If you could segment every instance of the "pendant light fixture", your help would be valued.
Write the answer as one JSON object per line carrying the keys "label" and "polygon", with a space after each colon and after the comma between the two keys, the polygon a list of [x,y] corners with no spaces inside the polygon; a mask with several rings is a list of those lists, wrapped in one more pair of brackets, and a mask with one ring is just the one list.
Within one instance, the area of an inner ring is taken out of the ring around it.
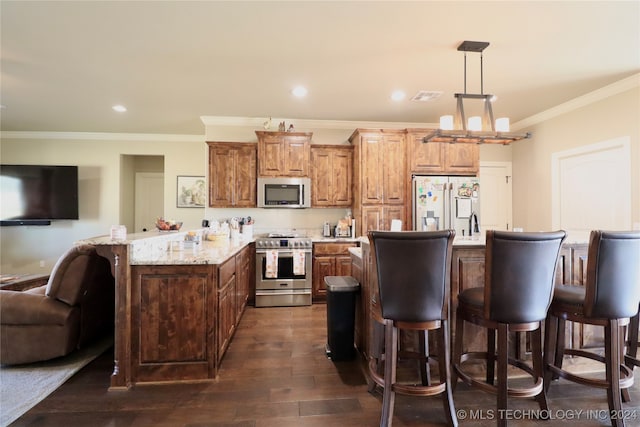
{"label": "pendant light fixture", "polygon": [[[463,41],[456,50],[464,52],[464,93],[455,93],[456,103],[456,109],[455,116],[448,115],[440,117],[440,128],[434,130],[423,138],[423,142],[473,143],[478,144],[486,143],[499,144],[508,144],[515,141],[531,137],[531,133],[514,133],[509,131],[509,118],[501,118],[494,120],[492,108],[492,100],[495,99],[494,95],[484,94],[483,81],[483,59],[482,52],[490,44],[487,42]],[[467,93],[467,52],[480,53],[480,94]],[[466,117],[464,109],[464,100],[482,100],[484,108],[482,116]]]}

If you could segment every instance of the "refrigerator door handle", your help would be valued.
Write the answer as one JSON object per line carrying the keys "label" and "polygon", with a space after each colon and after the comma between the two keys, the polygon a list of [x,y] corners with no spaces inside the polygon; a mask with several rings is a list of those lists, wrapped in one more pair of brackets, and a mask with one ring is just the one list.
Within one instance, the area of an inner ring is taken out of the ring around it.
{"label": "refrigerator door handle", "polygon": [[418,207],[417,199],[418,195],[417,190],[417,185],[418,185],[416,177],[413,177],[411,185],[412,197],[412,218],[413,230],[421,230],[419,223],[419,218],[417,213]]}
{"label": "refrigerator door handle", "polygon": [[448,185],[448,198],[447,196],[449,210],[448,208],[448,229],[454,229],[454,211],[453,211],[455,207],[454,204],[454,194],[453,190],[455,185],[451,182],[449,182]]}
{"label": "refrigerator door handle", "polygon": [[443,211],[444,216],[442,230],[446,230],[451,228],[451,216],[450,212],[451,208],[450,185],[449,183],[445,183],[443,187],[444,189],[443,199],[444,204]]}

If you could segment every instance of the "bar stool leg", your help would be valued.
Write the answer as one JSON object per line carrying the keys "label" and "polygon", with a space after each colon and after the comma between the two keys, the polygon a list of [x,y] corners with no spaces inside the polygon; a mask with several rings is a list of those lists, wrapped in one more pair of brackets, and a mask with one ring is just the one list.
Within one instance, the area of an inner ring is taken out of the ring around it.
{"label": "bar stool leg", "polygon": [[[373,366],[370,364],[369,368],[373,370],[378,374],[380,374],[384,349],[384,326],[377,321],[373,321],[373,334],[372,341],[369,346],[370,348],[370,359],[373,359]],[[374,380],[370,379],[368,383],[368,392],[371,393],[375,390],[377,384]]]}
{"label": "bar stool leg", "polygon": [[486,330],[487,336],[487,347],[486,345],[487,357],[486,382],[489,384],[494,385],[495,375],[496,350],[496,346],[495,335],[496,331],[493,329]]}
{"label": "bar stool leg", "polygon": [[[606,378],[609,383],[607,390],[607,397],[610,410],[617,414],[621,413],[622,407],[622,402],[620,385],[620,369],[619,365],[620,361],[618,356],[621,352],[620,343],[620,327],[618,319],[611,319],[609,323],[605,328],[605,349],[606,371]],[[613,427],[624,427],[624,419],[618,419],[621,417],[612,417],[611,421]]]}
{"label": "bar stool leg", "polygon": [[[459,310],[456,310],[456,325],[453,356],[452,360],[452,364],[455,365],[460,366],[461,361],[462,349],[462,344],[464,340],[463,336],[464,330],[464,320]],[[452,388],[454,392],[458,381],[458,376],[455,368],[451,370],[451,380]]]}
{"label": "bar stool leg", "polygon": [[508,358],[508,325],[503,323],[498,323],[497,348],[497,393],[498,421],[497,425],[500,427],[507,427],[508,423],[506,418],[502,417],[501,415],[508,407],[508,382],[507,378]]}
{"label": "bar stool leg", "polygon": [[426,330],[418,334],[418,341],[419,351],[421,352],[420,365],[420,374],[422,385],[427,386],[431,385],[431,379],[429,365],[429,354],[428,331]]}
{"label": "bar stool leg", "polygon": [[[543,378],[544,374],[544,368],[542,350],[542,337],[541,326],[539,328],[531,332],[532,359],[533,369],[535,373],[534,381],[537,381]],[[535,398],[538,403],[541,410],[546,411],[549,409],[545,390],[543,385],[542,390]]]}
{"label": "bar stool leg", "polygon": [[544,378],[544,386],[545,392],[548,392],[553,379],[557,377],[547,365],[555,362],[556,347],[558,342],[558,318],[549,313],[548,314],[545,321],[544,346],[544,356],[543,360]]}
{"label": "bar stool leg", "polygon": [[633,316],[630,320],[628,327],[628,344],[626,353],[625,362],[628,367],[633,370],[634,366],[637,366],[638,362],[637,358],[638,342],[638,335],[640,323],[640,312]]}
{"label": "bar stool leg", "polygon": [[395,392],[393,389],[393,385],[396,381],[397,352],[398,348],[398,330],[394,326],[392,320],[385,320],[385,370],[384,379],[383,402],[380,427],[392,426],[393,413],[395,398]]}
{"label": "bar stool leg", "polygon": [[442,325],[438,332],[438,345],[441,350],[438,358],[439,368],[439,374],[441,378],[444,374],[445,382],[445,392],[441,393],[442,396],[444,409],[447,420],[450,426],[457,426],[457,416],[455,412],[455,407],[453,401],[452,392],[451,375],[450,352],[448,330],[447,321],[443,319]]}
{"label": "bar stool leg", "polygon": [[[564,352],[566,345],[566,323],[565,319],[561,318],[557,318],[557,326],[556,351],[554,357],[554,365],[561,369],[563,365]],[[557,379],[560,377],[554,373],[553,379]]]}

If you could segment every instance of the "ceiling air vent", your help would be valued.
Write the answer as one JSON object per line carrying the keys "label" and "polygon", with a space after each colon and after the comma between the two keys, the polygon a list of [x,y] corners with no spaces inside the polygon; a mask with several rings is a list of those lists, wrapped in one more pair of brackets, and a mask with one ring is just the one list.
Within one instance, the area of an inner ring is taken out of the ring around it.
{"label": "ceiling air vent", "polygon": [[439,98],[443,93],[442,91],[431,91],[421,90],[412,97],[411,100],[414,101],[424,102]]}

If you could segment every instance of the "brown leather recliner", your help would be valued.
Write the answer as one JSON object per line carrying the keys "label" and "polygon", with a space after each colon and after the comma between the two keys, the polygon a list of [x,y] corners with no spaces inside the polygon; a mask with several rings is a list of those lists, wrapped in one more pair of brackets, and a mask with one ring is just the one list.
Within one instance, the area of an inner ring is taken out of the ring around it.
{"label": "brown leather recliner", "polygon": [[96,253],[95,247],[88,245],[74,246],[60,257],[53,269],[47,285],[22,292],[5,290],[0,292],[0,364],[20,364],[46,360],[66,355],[108,334],[113,334],[114,322],[114,282],[109,261]]}

